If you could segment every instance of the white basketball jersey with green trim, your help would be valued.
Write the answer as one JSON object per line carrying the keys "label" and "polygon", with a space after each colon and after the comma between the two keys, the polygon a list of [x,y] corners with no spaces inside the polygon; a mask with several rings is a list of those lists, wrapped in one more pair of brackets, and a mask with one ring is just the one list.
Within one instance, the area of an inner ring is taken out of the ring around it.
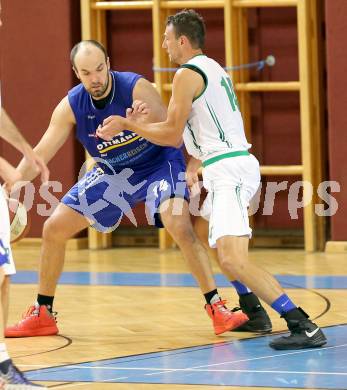
{"label": "white basketball jersey with green trim", "polygon": [[191,112],[188,119],[183,135],[184,142],[188,153],[194,157],[203,161],[214,156],[229,152],[247,150],[252,146],[247,141],[245,135],[242,117],[239,108],[237,98],[230,77],[216,61],[204,55],[199,55],[194,57],[180,67],[191,69],[199,73],[204,78],[205,84],[205,88],[199,97],[194,99]]}

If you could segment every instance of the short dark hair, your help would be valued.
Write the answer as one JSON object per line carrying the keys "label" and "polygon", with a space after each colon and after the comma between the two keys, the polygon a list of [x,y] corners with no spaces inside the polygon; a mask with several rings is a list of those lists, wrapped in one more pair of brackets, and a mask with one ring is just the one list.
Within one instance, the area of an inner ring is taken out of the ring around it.
{"label": "short dark hair", "polygon": [[203,48],[205,41],[205,34],[206,30],[204,21],[201,15],[192,9],[185,9],[173,15],[169,16],[167,20],[167,25],[174,25],[176,39],[183,35],[187,37],[194,48]]}
{"label": "short dark hair", "polygon": [[70,60],[74,68],[75,68],[75,57],[82,46],[88,45],[89,44],[94,46],[100,49],[103,53],[105,57],[105,61],[107,61],[108,55],[106,50],[104,46],[99,42],[95,40],[83,40],[76,44],[72,49],[70,53]]}

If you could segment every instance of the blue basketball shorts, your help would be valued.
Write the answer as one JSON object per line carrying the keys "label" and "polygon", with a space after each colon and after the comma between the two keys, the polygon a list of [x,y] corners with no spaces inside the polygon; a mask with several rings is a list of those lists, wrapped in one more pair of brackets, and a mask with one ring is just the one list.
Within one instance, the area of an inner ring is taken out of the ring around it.
{"label": "blue basketball shorts", "polygon": [[158,210],[161,203],[170,198],[179,197],[188,200],[189,195],[185,180],[185,163],[181,160],[166,161],[160,166],[153,166],[152,170],[140,171],[134,171],[130,168],[126,168],[118,173],[114,171],[107,173],[97,166],[85,174],[67,193],[60,201],[86,217],[89,221],[92,227],[101,232],[109,232],[116,229],[125,215],[137,227],[137,222],[132,210],[137,203],[144,202],[146,206],[146,215],[148,224],[163,228]]}

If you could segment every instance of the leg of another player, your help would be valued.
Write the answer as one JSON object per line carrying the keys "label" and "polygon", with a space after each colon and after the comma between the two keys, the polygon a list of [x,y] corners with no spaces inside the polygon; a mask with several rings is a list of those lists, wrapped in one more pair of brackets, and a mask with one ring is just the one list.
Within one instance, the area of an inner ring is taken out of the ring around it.
{"label": "leg of another player", "polygon": [[208,252],[209,258],[214,260],[218,263],[217,253],[216,249],[213,249],[209,247],[208,242],[208,234],[209,228],[208,226],[209,224],[207,220],[201,217],[197,217],[194,221],[194,230],[197,236],[200,240],[207,252]]}
{"label": "leg of another player", "polygon": [[[4,338],[4,321],[3,308],[2,304],[1,304],[0,309],[0,387],[1,389],[4,382],[4,381],[2,377],[8,370],[8,363],[10,358],[9,357]],[[4,281],[5,277],[3,269],[4,268],[0,266],[0,286],[1,302],[2,303],[3,299],[2,292],[2,288]]]}
{"label": "leg of another player", "polygon": [[[46,390],[47,388],[43,386],[37,385],[29,381],[25,376],[14,364],[9,356],[5,342],[4,335],[4,325],[5,321],[3,301],[3,295],[5,280],[10,278],[7,276],[5,276],[4,271],[2,266],[0,266],[0,299],[1,303],[0,308],[0,389],[35,389],[39,389]],[[6,300],[6,304],[8,308],[8,301]],[[5,290],[9,288],[6,285]]]}
{"label": "leg of another player", "polygon": [[207,303],[205,307],[208,314],[212,320],[214,328],[216,334],[220,334],[238,327],[247,321],[248,317],[242,313],[231,313],[224,305],[225,301],[221,300],[216,287],[210,262],[207,252],[195,233],[192,225],[187,201],[181,198],[173,198],[163,202],[160,207],[160,213],[163,224],[177,244],[181,250],[183,255],[187,262],[191,272],[197,281],[201,290],[205,297]]}
{"label": "leg of another player", "polygon": [[0,291],[1,297],[0,316],[0,342],[1,344],[4,343],[4,318],[3,314],[2,297],[2,286],[5,278],[4,271],[2,266],[0,266],[0,284],[1,288]]}
{"label": "leg of another player", "polygon": [[1,301],[2,309],[3,321],[5,328],[6,326],[8,317],[9,305],[9,301],[10,281],[10,277],[9,275],[5,275],[2,282],[1,287]]}
{"label": "leg of another player", "polygon": [[249,261],[248,254],[248,250],[249,238],[245,236],[241,237],[231,236],[224,236],[217,240],[218,259],[223,272],[228,276],[230,280],[239,280],[250,288],[257,295],[270,305],[284,292],[276,279],[267,272]]}
{"label": "leg of another player", "polygon": [[[272,323],[266,311],[259,300],[257,296],[244,285],[238,281],[236,277],[229,274],[228,276],[231,283],[235,288],[239,296],[239,302],[241,310],[248,316],[249,320],[240,327],[234,330],[261,333],[267,333],[272,331]],[[219,264],[217,250],[209,247],[208,242],[208,233],[209,229],[207,220],[201,217],[195,218],[194,226],[194,230],[208,252],[210,259],[214,259]]]}
{"label": "leg of another player", "polygon": [[168,231],[181,250],[186,261],[193,275],[197,281],[203,294],[204,294],[217,288],[216,287],[210,262],[207,253],[202,244],[195,234],[193,227],[190,220],[190,216],[187,201],[181,198],[172,198],[163,202],[160,207],[160,214],[163,225]]}
{"label": "leg of another player", "polygon": [[280,337],[270,342],[270,346],[275,349],[285,350],[296,349],[319,347],[323,345],[327,342],[323,333],[316,324],[309,320],[308,316],[302,309],[297,307],[286,294],[275,278],[263,269],[250,262],[248,258],[248,246],[249,238],[245,236],[241,237],[231,236],[223,236],[217,240],[218,257],[220,262],[221,267],[227,275],[234,276],[253,291],[284,318],[291,333],[288,337]]}
{"label": "leg of another player", "polygon": [[39,295],[54,296],[58,280],[61,274],[64,265],[66,244],[68,239],[89,226],[88,220],[83,216],[71,208],[62,203],[60,203],[52,215],[48,218],[44,224],[43,230],[39,272]]}
{"label": "leg of another player", "polygon": [[60,203],[52,215],[48,218],[43,227],[42,244],[39,271],[39,284],[37,302],[29,308],[24,318],[18,323],[12,326],[8,326],[5,331],[6,337],[21,337],[44,336],[57,334],[58,330],[53,310],[53,302],[57,284],[64,265],[66,242],[71,237],[90,225],[86,218],[64,204]]}

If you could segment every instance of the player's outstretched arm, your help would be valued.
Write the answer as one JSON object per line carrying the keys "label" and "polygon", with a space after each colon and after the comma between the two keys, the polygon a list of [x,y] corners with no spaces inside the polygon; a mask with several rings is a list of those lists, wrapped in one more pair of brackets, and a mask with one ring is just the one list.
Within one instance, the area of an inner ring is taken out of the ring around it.
{"label": "player's outstretched arm", "polygon": [[[21,152],[30,165],[31,165],[41,174],[41,178],[42,182],[47,182],[49,178],[49,171],[46,165],[39,155],[37,155],[21,133],[17,128],[13,122],[4,109],[1,109],[0,120],[1,137]],[[11,182],[14,182],[13,177]]]}
{"label": "player's outstretched arm", "polygon": [[119,116],[111,116],[105,119],[102,127],[97,130],[97,135],[104,139],[110,139],[117,134],[125,129],[131,130],[152,142],[160,145],[164,144],[172,146],[177,146],[181,144],[182,136],[185,125],[190,113],[194,97],[198,95],[203,88],[203,79],[199,74],[189,69],[184,68],[178,71],[175,75],[173,82],[172,96],[169,104],[167,117],[165,121],[155,123],[141,124]]}
{"label": "player's outstretched arm", "polygon": [[[48,128],[37,145],[34,149],[35,153],[47,164],[51,160],[67,139],[75,124],[75,118],[67,97],[66,95],[61,101],[54,110]],[[37,172],[26,159],[23,159],[16,169],[21,173],[23,180],[32,180],[37,176]]]}
{"label": "player's outstretched arm", "polygon": [[29,146],[27,142],[23,136],[13,122],[5,110],[1,107],[0,120],[0,134],[1,138],[2,138],[13,146],[18,150],[23,153],[25,147]]}

